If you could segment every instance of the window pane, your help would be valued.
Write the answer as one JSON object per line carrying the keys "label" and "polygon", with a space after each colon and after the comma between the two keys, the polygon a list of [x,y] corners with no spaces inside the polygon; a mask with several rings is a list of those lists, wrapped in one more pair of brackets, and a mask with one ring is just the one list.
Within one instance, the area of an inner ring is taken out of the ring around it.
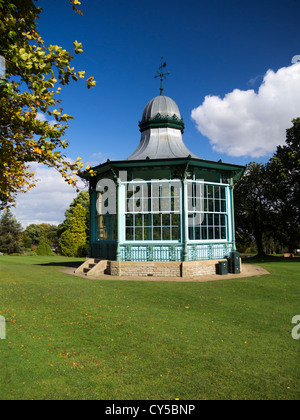
{"label": "window pane", "polygon": [[170,214],[163,214],[162,217],[162,225],[165,226],[170,226]]}
{"label": "window pane", "polygon": [[158,228],[154,227],[153,230],[153,240],[161,240],[161,228]]}
{"label": "window pane", "polygon": [[226,213],[226,201],[225,200],[221,200],[221,212]]}
{"label": "window pane", "polygon": [[154,214],[153,217],[153,226],[161,226],[161,215],[159,214]]}
{"label": "window pane", "polygon": [[204,226],[201,228],[202,240],[206,240],[208,239],[208,235],[207,228],[208,227]]}
{"label": "window pane", "polygon": [[171,238],[170,231],[170,227],[164,227],[163,230],[163,240],[170,240]]}
{"label": "window pane", "polygon": [[170,239],[175,240],[180,240],[180,226],[176,227],[173,227],[172,230],[172,238]]}
{"label": "window pane", "polygon": [[174,226],[179,227],[180,225],[180,215],[178,214],[172,214],[171,217],[171,223],[174,228]]}
{"label": "window pane", "polygon": [[142,227],[136,227],[135,230],[135,240],[139,241],[143,240],[142,229]]}
{"label": "window pane", "polygon": [[131,228],[127,228],[126,231],[126,240],[133,240],[133,229]]}
{"label": "window pane", "polygon": [[221,227],[221,239],[226,239],[226,228],[225,227]]}
{"label": "window pane", "polygon": [[214,217],[214,224],[215,226],[219,226],[220,224],[220,216],[217,214],[215,214]]}
{"label": "window pane", "polygon": [[133,215],[127,214],[126,217],[126,226],[128,227],[133,226]]}
{"label": "window pane", "polygon": [[141,214],[137,214],[134,216],[135,220],[135,226],[138,227],[142,227],[143,225],[143,215]]}

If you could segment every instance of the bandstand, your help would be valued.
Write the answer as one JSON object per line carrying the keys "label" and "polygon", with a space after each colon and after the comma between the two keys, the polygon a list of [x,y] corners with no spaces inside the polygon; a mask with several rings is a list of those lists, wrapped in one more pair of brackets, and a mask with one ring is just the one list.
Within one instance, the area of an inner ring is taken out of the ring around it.
{"label": "bandstand", "polygon": [[233,184],[244,173],[244,167],[236,165],[202,159],[188,150],[183,141],[184,124],[177,105],[174,100],[164,95],[161,88],[161,94],[148,102],[144,109],[139,125],[141,137],[138,147],[125,161],[108,161],[93,168],[93,174],[86,172],[80,176],[89,181],[91,214],[90,227],[90,258],[95,259],[95,264],[105,261],[105,272],[116,275],[159,276],[194,276],[216,272],[217,262],[229,260],[236,250],[235,238]]}

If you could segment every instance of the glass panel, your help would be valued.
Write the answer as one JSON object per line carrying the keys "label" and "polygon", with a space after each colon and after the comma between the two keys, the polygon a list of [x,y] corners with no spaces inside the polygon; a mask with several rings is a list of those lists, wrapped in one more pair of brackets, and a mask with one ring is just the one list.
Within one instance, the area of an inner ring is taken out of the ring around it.
{"label": "glass panel", "polygon": [[154,242],[156,240],[161,240],[161,228],[158,228],[154,227],[153,230],[153,238]]}
{"label": "glass panel", "polygon": [[142,181],[138,184],[127,183],[128,188],[127,197],[125,224],[126,234],[126,240],[132,240],[141,241],[145,240],[150,241],[159,241],[163,240],[168,241],[172,240],[179,241],[181,234],[181,216],[180,212],[181,208],[181,183],[169,181],[156,183],[146,182],[143,185]]}
{"label": "glass panel", "polygon": [[214,224],[215,226],[219,226],[220,224],[220,216],[219,214],[215,214],[214,217]]}
{"label": "glass panel", "polygon": [[212,185],[208,185],[207,190],[207,197],[209,198],[213,198],[213,187]]}
{"label": "glass panel", "polygon": [[227,240],[227,214],[226,189],[227,187],[216,185],[191,183],[188,189],[189,207],[188,211],[189,233],[189,240]]}
{"label": "glass panel", "polygon": [[135,239],[136,241],[140,241],[143,240],[143,231],[142,227],[136,227],[135,230]]}
{"label": "glass panel", "polygon": [[226,211],[226,201],[225,200],[221,200],[221,212],[226,213],[227,209]]}
{"label": "glass panel", "polygon": [[170,227],[164,227],[163,230],[163,240],[170,240],[171,238],[171,234]]}
{"label": "glass panel", "polygon": [[221,239],[226,239],[226,228],[225,227],[221,227]]}
{"label": "glass panel", "polygon": [[126,231],[126,240],[131,240],[135,239],[133,237],[133,228],[127,228]]}
{"label": "glass panel", "polygon": [[159,214],[154,214],[153,217],[153,226],[161,226],[161,215]]}
{"label": "glass panel", "polygon": [[170,226],[170,214],[163,214],[162,217],[162,225],[165,226]]}
{"label": "glass panel", "polygon": [[135,222],[135,226],[138,227],[142,227],[143,225],[143,215],[141,214],[137,214],[134,216]]}
{"label": "glass panel", "polygon": [[126,217],[126,226],[131,227],[129,226],[133,226],[133,215],[129,214],[127,214]]}
{"label": "glass panel", "polygon": [[173,227],[172,230],[172,240],[174,240],[179,241],[180,239],[180,226],[176,227]]}
{"label": "glass panel", "polygon": [[208,230],[206,225],[202,227],[201,230],[202,236],[202,240],[207,240],[208,238]]}

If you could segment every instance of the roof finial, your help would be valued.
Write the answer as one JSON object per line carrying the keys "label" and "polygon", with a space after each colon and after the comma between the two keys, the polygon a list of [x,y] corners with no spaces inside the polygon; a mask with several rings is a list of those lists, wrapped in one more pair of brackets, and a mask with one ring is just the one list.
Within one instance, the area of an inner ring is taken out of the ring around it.
{"label": "roof finial", "polygon": [[161,57],[161,64],[159,68],[160,71],[157,71],[157,76],[156,74],[155,78],[160,78],[161,83],[160,88],[160,95],[163,95],[163,80],[166,79],[167,76],[171,74],[169,73],[163,73],[163,70],[166,66],[167,65],[166,62],[163,61],[163,57]]}

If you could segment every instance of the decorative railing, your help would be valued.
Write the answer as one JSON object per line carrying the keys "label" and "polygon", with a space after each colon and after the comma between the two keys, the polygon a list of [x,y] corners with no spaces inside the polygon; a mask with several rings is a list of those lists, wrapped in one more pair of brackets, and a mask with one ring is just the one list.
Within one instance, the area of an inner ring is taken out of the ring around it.
{"label": "decorative railing", "polygon": [[[183,261],[183,245],[158,245],[154,244],[152,245],[144,244],[142,245],[121,245],[120,249],[121,253],[121,260],[124,261]],[[224,243],[204,244],[188,244],[188,257],[189,261],[220,259],[227,258],[233,250],[233,244],[228,242]]]}

